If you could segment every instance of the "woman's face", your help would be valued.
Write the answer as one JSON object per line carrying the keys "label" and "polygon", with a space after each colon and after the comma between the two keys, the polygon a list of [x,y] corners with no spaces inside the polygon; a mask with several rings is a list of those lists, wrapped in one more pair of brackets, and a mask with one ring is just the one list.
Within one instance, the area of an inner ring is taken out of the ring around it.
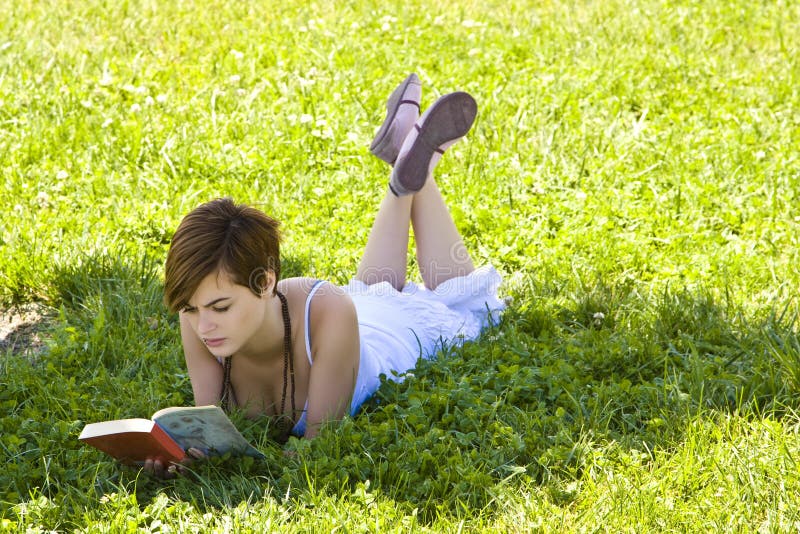
{"label": "woman's face", "polygon": [[181,311],[195,333],[204,343],[213,355],[219,357],[229,356],[240,350],[253,336],[263,324],[266,307],[266,300],[257,296],[247,287],[232,283],[228,275],[224,273],[215,272],[204,278],[190,299],[188,306]]}

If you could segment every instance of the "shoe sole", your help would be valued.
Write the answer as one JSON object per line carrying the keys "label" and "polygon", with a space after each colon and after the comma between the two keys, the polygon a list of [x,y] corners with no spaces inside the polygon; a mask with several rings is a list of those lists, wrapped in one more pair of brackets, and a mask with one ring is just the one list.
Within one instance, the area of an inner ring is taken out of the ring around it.
{"label": "shoe sole", "polygon": [[[403,96],[409,85],[413,84],[422,85],[417,75],[412,72],[392,93],[387,102],[387,116],[377,132],[369,149],[371,153],[388,163],[393,164],[397,157],[396,149],[392,148],[391,126],[403,102]],[[417,102],[417,107],[419,107],[419,102]]]}
{"label": "shoe sole", "polygon": [[390,182],[391,187],[395,194],[402,195],[413,193],[421,189],[427,179],[431,158],[441,145],[465,136],[471,128],[477,115],[477,104],[472,96],[463,92],[456,92],[442,96],[431,106],[422,124],[417,127],[418,134],[408,152],[395,164]]}

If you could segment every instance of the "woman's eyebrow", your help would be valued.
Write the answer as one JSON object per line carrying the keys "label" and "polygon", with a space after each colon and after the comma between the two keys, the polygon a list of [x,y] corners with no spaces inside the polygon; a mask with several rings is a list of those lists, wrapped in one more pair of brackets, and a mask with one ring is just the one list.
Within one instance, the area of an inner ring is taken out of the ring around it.
{"label": "woman's eyebrow", "polygon": [[211,301],[204,305],[203,306],[207,308],[212,306],[222,301],[230,299],[230,297],[221,297]]}

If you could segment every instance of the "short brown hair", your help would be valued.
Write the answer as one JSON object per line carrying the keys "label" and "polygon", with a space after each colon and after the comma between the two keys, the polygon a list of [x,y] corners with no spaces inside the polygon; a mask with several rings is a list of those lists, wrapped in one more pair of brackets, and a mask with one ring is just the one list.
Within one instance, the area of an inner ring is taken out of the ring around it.
{"label": "short brown hair", "polygon": [[164,303],[173,313],[187,306],[190,298],[205,277],[217,271],[226,273],[233,283],[248,287],[258,296],[263,290],[263,275],[268,271],[274,271],[276,282],[280,275],[279,245],[280,241],[279,223],[259,210],[243,204],[236,205],[229,197],[210,201],[196,208],[184,217],[172,238],[165,265]]}

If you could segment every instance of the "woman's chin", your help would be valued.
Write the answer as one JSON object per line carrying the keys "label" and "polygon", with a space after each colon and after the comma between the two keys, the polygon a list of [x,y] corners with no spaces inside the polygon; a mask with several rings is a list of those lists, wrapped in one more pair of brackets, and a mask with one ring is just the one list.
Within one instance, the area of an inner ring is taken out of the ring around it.
{"label": "woman's chin", "polygon": [[241,348],[241,346],[230,339],[226,338],[222,343],[206,343],[206,347],[212,355],[218,359],[223,359],[237,353]]}
{"label": "woman's chin", "polygon": [[226,343],[216,346],[207,346],[208,350],[214,356],[219,359],[224,358],[230,356],[234,352],[230,348],[230,343]]}

